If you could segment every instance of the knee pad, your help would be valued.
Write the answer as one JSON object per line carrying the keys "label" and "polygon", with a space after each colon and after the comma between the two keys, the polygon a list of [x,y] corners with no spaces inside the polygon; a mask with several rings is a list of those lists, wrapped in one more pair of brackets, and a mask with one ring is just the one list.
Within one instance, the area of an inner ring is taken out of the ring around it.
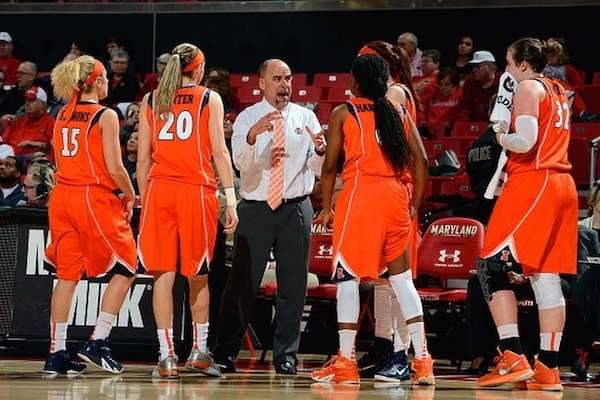
{"label": "knee pad", "polygon": [[536,302],[538,306],[538,310],[551,309],[565,306],[565,300],[562,291],[560,277],[558,274],[546,273],[542,273],[538,274],[534,274],[529,277],[534,293]]}
{"label": "knee pad", "polygon": [[505,263],[489,260],[491,259],[478,259],[477,272],[481,287],[485,298],[488,302],[492,300],[493,293],[502,290],[511,290],[511,286],[507,274],[507,267]]}
{"label": "knee pad", "polygon": [[337,305],[338,323],[357,323],[359,315],[360,302],[359,293],[359,281],[356,279],[351,279],[337,283]]}

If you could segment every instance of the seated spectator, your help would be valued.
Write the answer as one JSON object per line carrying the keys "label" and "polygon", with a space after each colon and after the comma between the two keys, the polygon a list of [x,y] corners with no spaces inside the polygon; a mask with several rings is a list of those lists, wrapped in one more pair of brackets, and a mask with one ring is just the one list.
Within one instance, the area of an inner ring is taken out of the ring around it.
{"label": "seated spectator", "polygon": [[124,102],[130,102],[134,101],[140,90],[139,82],[134,75],[127,72],[127,69],[129,61],[129,56],[127,52],[119,49],[112,52],[111,54],[110,69],[108,75],[108,96],[101,103],[111,106]]}
{"label": "seated spectator", "polygon": [[136,171],[138,148],[138,138],[137,125],[136,129],[130,132],[127,137],[126,144],[126,150],[122,157],[122,160],[126,170],[128,171],[130,179],[134,188],[135,194],[139,196],[139,191],[137,183]]}
{"label": "seated spectator", "polygon": [[225,114],[233,112],[237,114],[237,111],[232,107],[231,102],[231,90],[228,79],[221,76],[216,76],[208,76],[205,81],[204,86],[216,92],[220,95],[223,102]]}
{"label": "seated spectator", "polygon": [[206,75],[207,79],[209,77],[219,76],[229,81],[230,74],[228,70],[223,67],[217,67],[211,67],[208,71]]}
{"label": "seated spectator", "polygon": [[420,98],[422,103],[424,93],[429,86],[436,86],[437,82],[436,80],[439,73],[439,67],[441,58],[441,54],[436,48],[422,51],[421,68],[422,75],[420,76],[413,77],[413,86],[416,93]]}
{"label": "seated spectator", "polygon": [[41,162],[46,162],[51,163],[47,153],[41,151],[37,151],[35,152],[30,154],[27,158],[27,168],[28,168],[38,161]]}
{"label": "seated spectator", "polygon": [[576,69],[570,64],[570,60],[564,39],[560,38],[548,38],[547,44],[551,50],[548,55],[548,63],[543,70],[544,76],[554,79],[561,83],[566,90],[569,100],[571,109],[572,119],[581,122],[594,122],[598,121],[598,116],[587,111],[587,107],[584,101],[584,91],[585,81]]}
{"label": "seated spectator", "polygon": [[418,39],[416,35],[411,32],[405,32],[400,34],[397,40],[396,44],[406,52],[408,56],[410,63],[410,70],[412,78],[422,75],[421,67],[421,63],[422,51],[418,47]]}
{"label": "seated spectator", "polygon": [[22,187],[20,180],[22,173],[24,173],[22,166],[15,157],[9,156],[0,160],[0,206],[11,206],[24,205],[25,203],[22,192]]}
{"label": "seated spectator", "polygon": [[489,114],[488,105],[490,98],[497,92],[501,73],[497,71],[496,61],[493,55],[488,51],[478,51],[474,53],[473,58],[469,63],[472,67],[472,75],[466,79],[463,88],[463,93],[460,104],[460,111],[456,121],[483,122],[487,122]]}
{"label": "seated spectator", "polygon": [[56,180],[54,176],[55,170],[54,166],[48,162],[35,162],[29,168],[22,187],[22,192],[26,199],[27,199],[25,205],[30,206],[47,207],[50,193],[56,185]]}
{"label": "seated spectator", "polygon": [[162,76],[162,74],[171,56],[171,53],[162,53],[156,60],[156,74],[147,74],[145,78],[144,83],[138,94],[136,98],[137,101],[141,101],[144,95],[149,92],[158,88],[158,85]]}
{"label": "seated spectator", "polygon": [[140,102],[134,101],[129,104],[126,109],[124,118],[124,122],[121,128],[120,133],[120,142],[121,146],[125,146],[127,139],[129,135],[132,131],[136,130],[139,122]]}
{"label": "seated spectator", "polygon": [[3,142],[12,146],[16,156],[23,163],[27,155],[39,151],[44,151],[48,153],[51,161],[53,158],[53,153],[51,143],[55,119],[47,113],[47,93],[40,87],[32,86],[25,94],[25,115],[16,119],[10,123],[3,134]]}
{"label": "seated spectator", "polygon": [[10,34],[6,32],[0,32],[0,68],[6,73],[5,81],[1,84],[6,85],[13,85],[17,84],[17,71],[20,64],[21,64],[21,60],[14,58],[12,54],[14,47],[12,38]]}
{"label": "seated spectator", "polygon": [[96,56],[94,47],[84,39],[75,39],[72,43],[70,48],[70,52],[76,57],[74,58],[84,55],[89,55]]}
{"label": "seated spectator", "polygon": [[24,61],[19,66],[16,74],[17,78],[17,85],[6,92],[0,99],[0,117],[5,121],[10,122],[17,116],[17,112],[25,103],[25,98],[22,96],[33,86],[38,73],[38,66],[32,62]]}
{"label": "seated spectator", "polygon": [[115,51],[125,51],[128,55],[128,61],[126,71],[126,73],[135,76],[138,74],[143,75],[143,71],[139,68],[133,60],[134,52],[131,43],[127,40],[121,37],[113,36],[109,36],[105,42],[106,46],[107,58],[103,59],[103,63],[107,71],[110,72],[111,68],[112,53]]}
{"label": "seated spectator", "polygon": [[453,67],[445,67],[439,73],[437,77],[437,85],[430,85],[422,96],[422,108],[418,111],[417,116],[419,130],[422,136],[433,136],[430,132],[424,133],[423,130],[434,124],[443,124],[445,128],[445,134],[449,135],[456,120],[459,110],[459,105],[462,94],[462,88],[460,88],[460,76],[457,70]]}

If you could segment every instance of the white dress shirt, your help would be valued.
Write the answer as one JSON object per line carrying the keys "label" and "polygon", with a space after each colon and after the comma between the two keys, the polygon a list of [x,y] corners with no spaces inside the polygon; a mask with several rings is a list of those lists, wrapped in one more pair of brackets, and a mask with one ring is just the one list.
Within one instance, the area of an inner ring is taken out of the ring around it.
{"label": "white dress shirt", "polygon": [[[282,110],[285,132],[285,149],[283,191],[283,199],[292,199],[310,194],[313,189],[315,181],[315,174],[320,175],[324,156],[318,156],[315,152],[315,147],[310,135],[305,127],[308,126],[315,134],[321,131],[321,126],[314,112],[296,104],[290,103]],[[247,200],[267,201],[272,154],[273,138],[274,133],[267,131],[258,135],[254,145],[249,145],[246,139],[250,129],[264,114],[277,110],[264,99],[262,101],[247,108],[238,115],[233,125],[232,148],[234,162],[241,175],[241,186],[240,195]]]}

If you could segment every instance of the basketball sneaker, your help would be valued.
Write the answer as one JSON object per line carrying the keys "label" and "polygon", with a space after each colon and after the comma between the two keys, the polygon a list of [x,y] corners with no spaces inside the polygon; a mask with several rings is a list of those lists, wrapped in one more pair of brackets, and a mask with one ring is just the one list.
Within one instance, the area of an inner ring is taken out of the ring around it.
{"label": "basketball sneaker", "polygon": [[98,340],[89,340],[79,351],[77,355],[85,361],[89,362],[111,373],[120,373],[123,371],[123,367],[112,355],[108,346],[108,339],[100,339]]}
{"label": "basketball sneaker", "polygon": [[75,375],[81,373],[86,369],[86,365],[77,361],[71,360],[70,354],[65,350],[61,350],[56,352],[48,354],[44,367],[41,372],[54,375],[59,374]]}
{"label": "basketball sneaker", "polygon": [[519,355],[508,350],[505,351],[495,358],[496,367],[492,372],[477,379],[476,384],[481,387],[489,387],[498,386],[507,383],[519,381],[523,381],[533,376],[534,372],[531,368],[524,354]]}
{"label": "basketball sneaker", "polygon": [[359,383],[360,381],[358,370],[357,363],[341,355],[341,351],[338,355],[330,360],[319,370],[312,372],[311,377],[314,381],[323,382],[352,383]]}
{"label": "basketball sneaker", "polygon": [[414,356],[411,368],[412,367],[414,374],[412,378],[412,383],[419,385],[435,385],[435,380],[433,370],[433,365],[434,361],[429,353],[426,359],[421,359]]}
{"label": "basketball sneaker", "polygon": [[557,367],[553,368],[549,368],[538,360],[537,359],[533,367],[534,372],[533,376],[527,380],[523,381],[513,382],[514,386],[519,389],[553,391],[562,391],[563,389],[560,379],[559,371]]}
{"label": "basketball sneaker", "polygon": [[409,380],[411,379],[411,374],[405,350],[401,350],[392,354],[388,359],[385,367],[375,373],[374,378],[376,381],[393,382],[397,382]]}
{"label": "basketball sneaker", "polygon": [[159,361],[158,365],[154,369],[152,373],[152,378],[179,379],[179,374],[177,365],[178,359],[176,355],[172,357],[167,357]]}
{"label": "basketball sneaker", "polygon": [[192,348],[189,356],[186,362],[185,366],[187,369],[194,370],[198,371],[208,376],[218,377],[221,375],[221,371],[219,367],[210,355],[200,352],[200,350]]}

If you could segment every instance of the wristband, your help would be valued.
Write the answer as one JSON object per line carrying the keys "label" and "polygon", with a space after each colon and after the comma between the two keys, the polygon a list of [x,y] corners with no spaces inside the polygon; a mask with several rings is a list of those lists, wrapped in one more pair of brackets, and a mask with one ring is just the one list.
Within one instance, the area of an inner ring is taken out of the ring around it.
{"label": "wristband", "polygon": [[237,202],[234,188],[232,187],[228,187],[230,188],[225,188],[224,191],[226,199],[226,205],[229,207],[237,207]]}

